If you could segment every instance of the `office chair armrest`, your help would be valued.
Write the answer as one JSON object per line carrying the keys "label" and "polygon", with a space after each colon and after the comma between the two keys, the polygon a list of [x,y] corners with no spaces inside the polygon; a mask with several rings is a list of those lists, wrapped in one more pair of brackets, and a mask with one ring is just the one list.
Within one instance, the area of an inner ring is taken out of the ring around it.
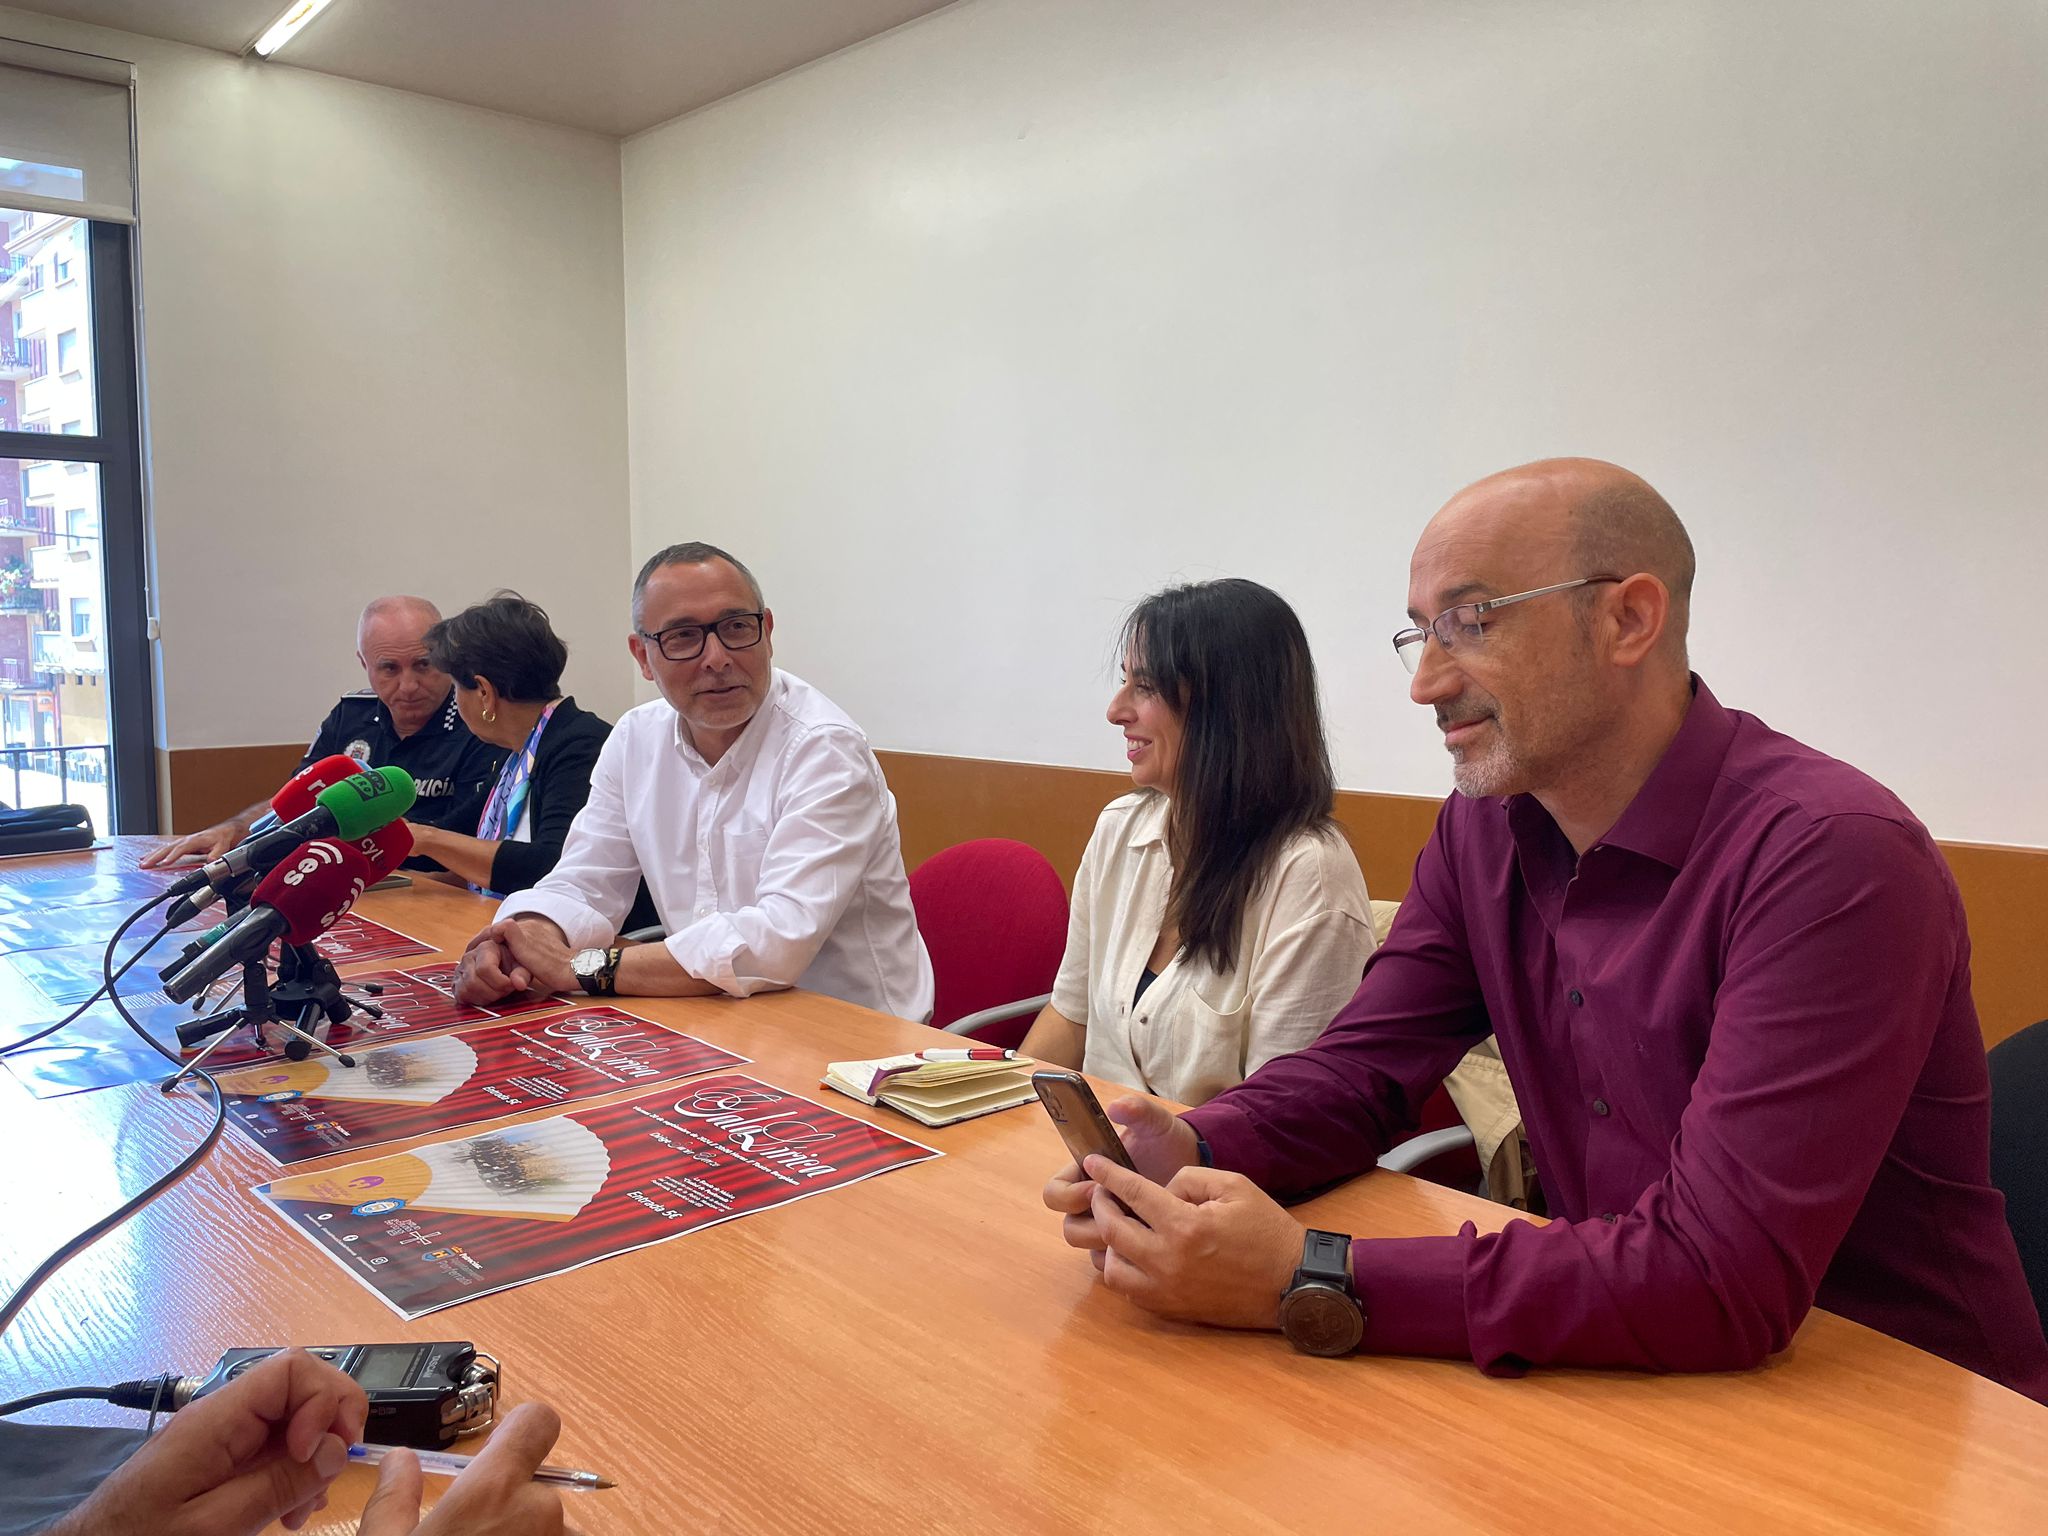
{"label": "office chair armrest", "polygon": [[1027,1013],[1034,1014],[1050,1003],[1052,997],[1051,993],[985,1009],[962,1017],[945,1026],[946,1033],[967,1034],[978,1028],[1018,1017]]}
{"label": "office chair armrest", "polygon": [[1443,1154],[1474,1145],[1474,1137],[1468,1127],[1457,1125],[1421,1134],[1391,1149],[1378,1160],[1378,1167],[1396,1172],[1413,1173],[1418,1167]]}
{"label": "office chair armrest", "polygon": [[622,943],[647,943],[660,942],[667,937],[667,930],[660,924],[654,924],[642,928],[620,934],[619,938]]}

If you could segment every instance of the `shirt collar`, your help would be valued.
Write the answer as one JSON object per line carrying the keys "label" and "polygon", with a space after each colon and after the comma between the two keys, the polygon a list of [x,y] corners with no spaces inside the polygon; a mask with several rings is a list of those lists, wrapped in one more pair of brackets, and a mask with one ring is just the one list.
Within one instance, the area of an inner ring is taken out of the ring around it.
{"label": "shirt collar", "polygon": [[1676,870],[1682,867],[1694,841],[1735,732],[1736,720],[1694,673],[1691,678],[1694,694],[1681,727],[1648,779],[1601,842],[1649,857]]}
{"label": "shirt collar", "polygon": [[704,778],[756,755],[766,729],[765,720],[782,699],[787,690],[785,675],[778,667],[772,671],[770,684],[759,706],[738,737],[716,764],[708,763],[694,745],[686,729],[682,715],[671,706],[673,742],[677,751],[694,774]]}
{"label": "shirt collar", "polygon": [[1132,850],[1166,843],[1171,801],[1167,795],[1154,791],[1147,795],[1146,802],[1136,809],[1125,845]]}

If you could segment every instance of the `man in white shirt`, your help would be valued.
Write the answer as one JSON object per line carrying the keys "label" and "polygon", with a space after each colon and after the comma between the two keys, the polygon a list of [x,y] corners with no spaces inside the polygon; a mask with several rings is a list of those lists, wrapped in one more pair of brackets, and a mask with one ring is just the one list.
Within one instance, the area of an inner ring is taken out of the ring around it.
{"label": "man in white shirt", "polygon": [[[891,793],[861,730],[816,689],[772,665],[773,618],[751,573],[733,557],[705,543],[667,547],[648,561],[635,582],[630,650],[664,697],[626,712],[605,744],[558,864],[537,886],[509,897],[464,954],[458,996],[479,1005],[522,990],[661,996],[730,994],[798,986],[916,1021],[930,1016],[933,974],[912,910]],[[618,930],[644,877],[668,936],[662,943],[616,947]]]}

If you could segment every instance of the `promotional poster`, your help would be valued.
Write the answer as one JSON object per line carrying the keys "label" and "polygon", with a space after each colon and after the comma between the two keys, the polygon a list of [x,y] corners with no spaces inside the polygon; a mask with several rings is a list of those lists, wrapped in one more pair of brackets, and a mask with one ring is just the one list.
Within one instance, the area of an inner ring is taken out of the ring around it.
{"label": "promotional poster", "polygon": [[483,1122],[530,1110],[748,1064],[749,1059],[613,1007],[588,1007],[538,1022],[490,1024],[455,1033],[379,1046],[359,1053],[354,1069],[322,1057],[237,1068],[218,1075],[232,1125],[280,1165]]}
{"label": "promotional poster", "polygon": [[742,1074],[720,1074],[606,1105],[302,1175],[281,1177],[253,1191],[297,1231],[407,1320],[941,1156],[939,1152]]}
{"label": "promotional poster", "polygon": [[[361,1010],[328,1030],[326,1041],[341,1051],[385,1043],[393,1039],[475,1023],[563,1011],[576,1005],[569,997],[523,995],[478,1008],[455,1002],[456,964],[450,963],[408,970],[383,970],[342,977],[344,993],[354,1003],[372,1003],[385,1013],[380,1020]],[[207,1058],[208,1069],[221,1069],[280,1058],[285,1053],[275,1041],[261,1041],[246,1027]]]}

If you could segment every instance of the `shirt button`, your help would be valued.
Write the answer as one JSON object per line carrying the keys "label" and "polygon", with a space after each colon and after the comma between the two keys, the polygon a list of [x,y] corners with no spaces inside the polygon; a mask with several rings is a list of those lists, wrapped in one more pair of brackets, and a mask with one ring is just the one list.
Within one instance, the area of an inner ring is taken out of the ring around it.
{"label": "shirt button", "polygon": [[1607,1116],[1610,1112],[1610,1107],[1604,1099],[1596,1098],[1592,1103],[1593,1112],[1598,1116]]}
{"label": "shirt button", "polygon": [[1584,1000],[1581,991],[1574,987],[1567,993],[1569,1002],[1574,1006],[1582,1006]]}
{"label": "shirt button", "polygon": [[1615,1224],[1618,1220],[1616,1213],[1610,1212],[1602,1213],[1600,1220],[1609,1224]]}

